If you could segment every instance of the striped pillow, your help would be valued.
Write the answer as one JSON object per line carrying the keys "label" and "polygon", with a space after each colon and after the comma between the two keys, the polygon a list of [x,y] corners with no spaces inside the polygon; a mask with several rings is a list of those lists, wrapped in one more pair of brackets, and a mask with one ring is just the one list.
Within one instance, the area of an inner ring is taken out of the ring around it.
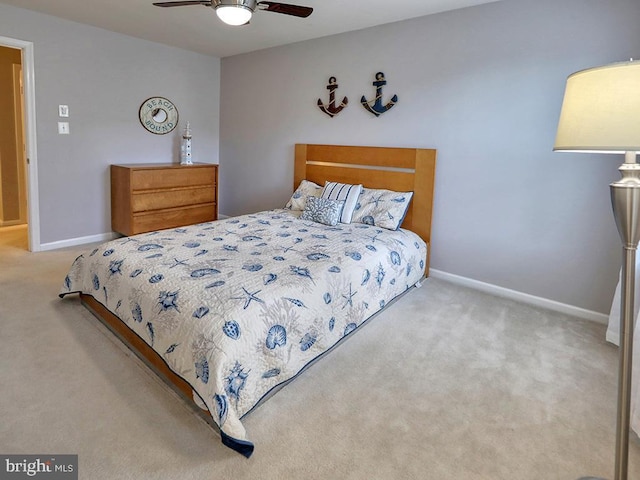
{"label": "striped pillow", "polygon": [[340,223],[351,223],[352,216],[359,198],[362,188],[362,184],[356,185],[345,184],[334,182],[326,182],[320,198],[343,201],[344,203],[340,219]]}

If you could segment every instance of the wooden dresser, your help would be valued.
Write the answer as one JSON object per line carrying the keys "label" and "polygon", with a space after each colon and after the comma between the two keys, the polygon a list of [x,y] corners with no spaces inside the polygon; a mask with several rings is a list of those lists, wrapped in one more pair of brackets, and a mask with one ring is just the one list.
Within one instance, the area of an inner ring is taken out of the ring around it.
{"label": "wooden dresser", "polygon": [[123,164],[111,166],[111,221],[113,230],[127,236],[156,230],[171,228],[210,221],[217,220],[217,192],[218,164],[195,164],[188,166],[176,164]]}

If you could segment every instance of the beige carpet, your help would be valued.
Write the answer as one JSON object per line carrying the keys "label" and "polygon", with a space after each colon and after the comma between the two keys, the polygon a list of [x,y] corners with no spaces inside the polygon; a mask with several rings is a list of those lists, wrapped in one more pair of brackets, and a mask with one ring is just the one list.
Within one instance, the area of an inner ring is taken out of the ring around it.
{"label": "beige carpet", "polygon": [[[74,296],[61,301],[56,294],[69,266],[81,248],[31,254],[23,250],[26,243],[7,241],[0,248],[0,454],[79,454],[80,479],[279,479],[439,479],[570,480],[587,474],[613,478],[615,433],[617,350],[604,342],[605,326],[505,300],[433,279],[405,296],[245,419],[247,431],[257,448],[249,460],[221,445],[218,435],[112,339]],[[640,478],[640,445],[635,438],[631,446],[630,479]],[[9,237],[0,230],[0,244]]]}

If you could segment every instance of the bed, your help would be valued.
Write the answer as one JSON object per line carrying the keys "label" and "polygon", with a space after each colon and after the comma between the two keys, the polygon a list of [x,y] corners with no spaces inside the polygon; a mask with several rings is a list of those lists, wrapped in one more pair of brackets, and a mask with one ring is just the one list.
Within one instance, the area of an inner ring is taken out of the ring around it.
{"label": "bed", "polygon": [[[60,297],[79,292],[82,303],[107,325],[121,340],[188,401],[203,409],[227,446],[248,457],[255,450],[242,424],[242,418],[267,398],[340,343],[388,305],[415,286],[428,274],[436,150],[299,144],[295,146],[294,194],[286,207],[212,222],[115,239],[85,252],[75,260],[63,282]],[[342,219],[349,200],[330,199],[326,180],[339,187],[358,187],[352,223],[319,222],[309,205],[315,196]],[[299,194],[303,185],[318,190],[307,198]],[[296,194],[307,205],[304,209],[295,208]],[[405,204],[399,216],[396,212],[398,204]]]}

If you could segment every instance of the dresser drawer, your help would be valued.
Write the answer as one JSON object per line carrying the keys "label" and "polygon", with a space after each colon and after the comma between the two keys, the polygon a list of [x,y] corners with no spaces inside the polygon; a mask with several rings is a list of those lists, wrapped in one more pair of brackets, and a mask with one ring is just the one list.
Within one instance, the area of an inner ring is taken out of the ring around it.
{"label": "dresser drawer", "polygon": [[143,233],[158,230],[211,221],[216,220],[216,208],[215,204],[208,204],[182,208],[178,208],[133,214],[133,231],[137,233]]}
{"label": "dresser drawer", "polygon": [[157,168],[139,169],[131,171],[131,191],[154,189],[195,186],[210,185],[215,185],[215,168],[212,166],[193,166],[189,167],[166,169]]}
{"label": "dresser drawer", "polygon": [[132,196],[132,212],[139,212],[200,204],[209,203],[214,203],[216,199],[216,194],[215,187],[211,186],[204,186],[206,187],[179,188],[168,190],[151,190],[134,192]]}

